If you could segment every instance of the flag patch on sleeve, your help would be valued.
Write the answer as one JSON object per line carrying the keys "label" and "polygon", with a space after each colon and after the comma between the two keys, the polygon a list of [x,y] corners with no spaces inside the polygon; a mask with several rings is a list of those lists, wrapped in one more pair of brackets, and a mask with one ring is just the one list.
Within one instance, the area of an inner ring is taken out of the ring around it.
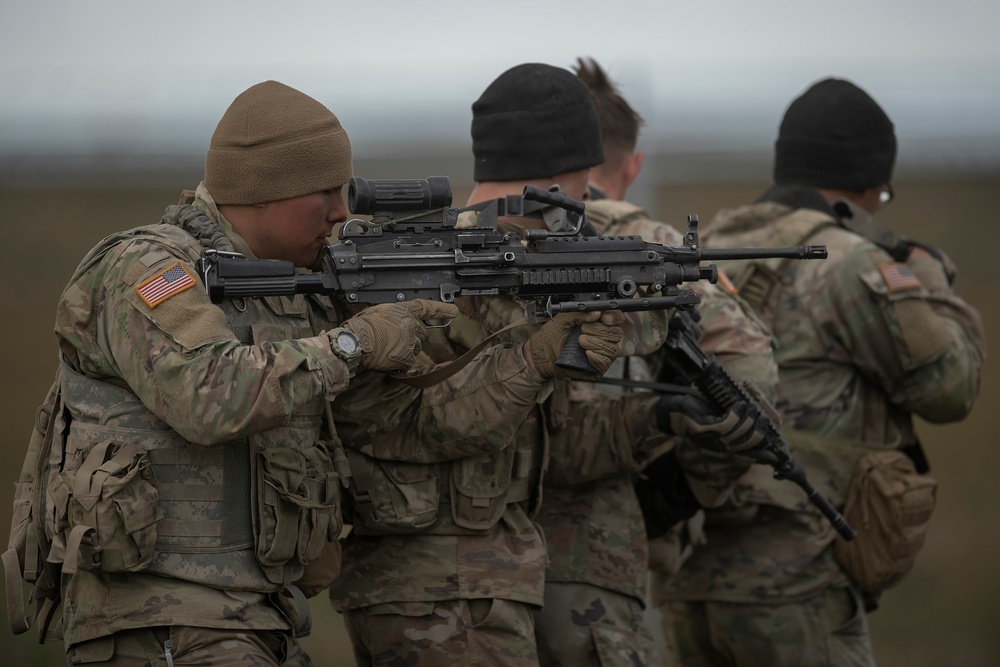
{"label": "flag patch on sleeve", "polygon": [[195,285],[194,277],[178,262],[134,288],[138,294],[150,308],[154,308],[167,299]]}
{"label": "flag patch on sleeve", "polygon": [[905,263],[888,263],[879,265],[879,270],[890,292],[894,292],[904,290],[921,288],[922,284],[919,279],[910,269]]}

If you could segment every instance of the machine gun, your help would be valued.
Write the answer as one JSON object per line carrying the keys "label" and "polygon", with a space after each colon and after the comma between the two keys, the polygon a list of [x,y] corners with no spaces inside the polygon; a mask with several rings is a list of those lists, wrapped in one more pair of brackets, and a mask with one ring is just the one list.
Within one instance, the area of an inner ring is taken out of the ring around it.
{"label": "machine gun", "polygon": [[[371,220],[350,219],[339,231],[339,242],[324,248],[319,272],[298,272],[291,262],[279,260],[248,260],[237,254],[205,250],[197,267],[210,298],[216,304],[227,298],[319,293],[338,296],[349,303],[370,304],[398,302],[419,298],[451,303],[457,296],[508,295],[523,300],[529,321],[566,312],[618,310],[639,311],[675,308],[686,311],[701,301],[694,291],[679,288],[684,282],[719,280],[716,265],[702,265],[702,261],[774,258],[819,259],[827,257],[827,247],[803,245],[781,248],[702,249],[698,240],[698,216],[689,216],[683,247],[647,242],[636,236],[605,237],[586,233],[585,203],[528,185],[520,196],[512,195],[464,208],[453,208],[450,181],[445,177],[398,180],[371,180],[355,177],[349,183],[348,203],[351,213],[371,216]],[[678,370],[722,409],[751,398],[713,359],[701,351],[690,328],[674,335]],[[803,468],[793,459],[773,422],[766,422],[777,475],[799,484],[836,525],[847,523],[806,480]],[[541,217],[548,229],[526,229],[523,241],[516,233],[499,231],[499,217]],[[581,347],[568,342],[557,364],[583,371],[592,370]],[[458,227],[460,213],[478,211],[475,227]]]}
{"label": "machine gun", "polygon": [[849,541],[854,539],[856,532],[848,522],[808,480],[803,466],[793,458],[788,445],[767,410],[761,409],[755,397],[709,354],[703,351],[698,344],[701,331],[692,312],[678,311],[672,315],[666,340],[663,347],[663,370],[669,371],[668,379],[695,387],[705,399],[724,412],[739,402],[757,406],[761,413],[755,426],[765,437],[764,441],[750,452],[745,453],[757,462],[771,465],[775,478],[781,480],[787,479],[799,486],[810,500],[830,522],[843,539]]}
{"label": "machine gun", "polygon": [[[237,254],[205,250],[197,266],[211,301],[219,303],[227,298],[314,293],[336,295],[350,303],[375,304],[420,298],[451,303],[458,296],[505,294],[524,300],[529,322],[563,312],[616,310],[633,311],[691,307],[701,300],[693,291],[679,288],[684,282],[719,280],[716,265],[702,265],[703,260],[776,258],[825,259],[826,246],[796,246],[784,248],[702,249],[698,242],[697,216],[689,216],[684,246],[674,247],[648,242],[636,236],[605,237],[579,234],[587,226],[583,203],[555,192],[526,185],[521,196],[513,195],[464,208],[451,207],[452,195],[448,177],[398,180],[370,180],[354,177],[349,184],[348,203],[351,213],[372,216],[371,220],[350,219],[339,231],[339,242],[324,248],[319,272],[298,272],[291,262],[279,260],[248,260]],[[543,218],[552,229],[528,229],[523,236],[497,230],[500,216]],[[585,371],[590,367],[580,346],[567,345],[559,364]],[[476,227],[458,227],[458,216],[465,211],[478,211]]]}

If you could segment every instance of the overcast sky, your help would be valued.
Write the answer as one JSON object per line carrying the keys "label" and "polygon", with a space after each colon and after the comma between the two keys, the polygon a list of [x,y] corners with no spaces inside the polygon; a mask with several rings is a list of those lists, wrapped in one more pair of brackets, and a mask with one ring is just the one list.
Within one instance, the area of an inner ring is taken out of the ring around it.
{"label": "overcast sky", "polygon": [[580,54],[596,57],[648,122],[643,142],[679,150],[768,150],[786,104],[815,80],[831,75],[849,78],[870,92],[895,119],[902,155],[957,151],[970,160],[1000,160],[1000,3],[996,0],[839,0],[835,2],[779,2],[775,0],[552,2],[512,0],[252,1],[0,0],[0,157],[28,153],[201,153],[228,102],[250,85],[272,77],[296,87],[325,103],[340,116],[358,151],[390,152],[408,143],[467,143],[472,102],[494,77],[511,66],[531,60],[569,67]]}

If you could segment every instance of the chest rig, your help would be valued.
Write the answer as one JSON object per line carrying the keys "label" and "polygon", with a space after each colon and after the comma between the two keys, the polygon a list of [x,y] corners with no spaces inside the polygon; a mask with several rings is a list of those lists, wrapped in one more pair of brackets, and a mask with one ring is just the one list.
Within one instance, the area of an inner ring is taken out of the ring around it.
{"label": "chest rig", "polygon": [[[99,572],[141,571],[223,589],[272,592],[301,577],[303,566],[319,557],[329,542],[336,540],[340,530],[339,481],[332,464],[329,443],[320,442],[324,401],[318,399],[298,411],[285,425],[238,440],[208,446],[187,441],[145,407],[129,390],[81,375],[63,363],[62,388],[68,423],[60,424],[64,452],[54,445],[52,456],[63,461],[50,489],[53,553],[63,558],[63,572],[73,573],[78,567]],[[229,301],[222,305],[230,330],[246,345],[313,336],[306,298],[268,297]],[[193,263],[205,247],[231,252],[234,246],[211,219],[192,205],[170,207],[160,224],[136,232],[183,249]]]}

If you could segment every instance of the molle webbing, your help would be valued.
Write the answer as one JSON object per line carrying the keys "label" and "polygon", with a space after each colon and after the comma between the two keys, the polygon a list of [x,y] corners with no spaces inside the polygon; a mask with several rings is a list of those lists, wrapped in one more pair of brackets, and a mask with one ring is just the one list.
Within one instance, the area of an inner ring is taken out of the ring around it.
{"label": "molle webbing", "polygon": [[253,532],[250,511],[251,483],[249,445],[246,441],[236,441],[215,445],[200,445],[188,442],[154,415],[131,393],[121,388],[83,376],[64,366],[63,392],[65,401],[73,416],[68,442],[69,449],[79,452],[77,460],[82,461],[93,448],[103,443],[134,444],[146,452],[153,470],[163,517],[157,524],[156,556],[150,570],[155,571],[160,557],[169,554],[218,554],[246,548],[252,561]]}
{"label": "molle webbing", "polygon": [[148,454],[156,476],[160,500],[165,516],[158,524],[158,550],[183,552],[192,547],[208,547],[215,543],[221,546],[249,546],[253,541],[250,512],[250,484],[249,455],[246,442],[230,442],[211,447],[193,446],[150,450]]}

